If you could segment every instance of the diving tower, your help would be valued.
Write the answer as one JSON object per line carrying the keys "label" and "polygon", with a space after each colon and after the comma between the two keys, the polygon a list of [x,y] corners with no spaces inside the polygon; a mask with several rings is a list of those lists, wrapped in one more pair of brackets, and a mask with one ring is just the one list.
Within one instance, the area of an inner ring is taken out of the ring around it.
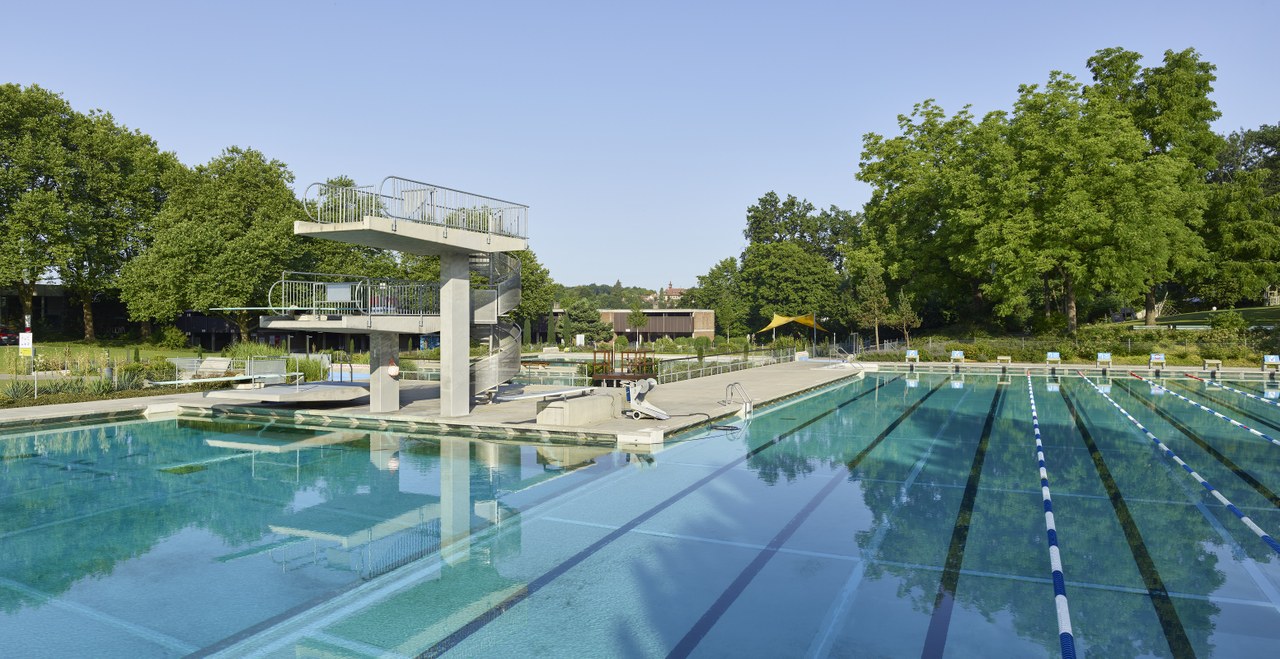
{"label": "diving tower", "polygon": [[[370,412],[393,412],[399,409],[399,381],[394,375],[400,334],[441,334],[441,415],[466,416],[476,395],[495,389],[519,372],[520,329],[503,318],[521,302],[520,259],[507,253],[527,249],[527,206],[399,177],[387,177],[379,186],[343,187],[317,183],[309,186],[303,200],[310,221],[294,222],[295,235],[440,258],[440,281],[411,281],[319,273],[285,272],[269,293],[271,315],[260,318],[261,328],[370,335]],[[488,343],[489,354],[474,361],[469,357],[472,338]]]}

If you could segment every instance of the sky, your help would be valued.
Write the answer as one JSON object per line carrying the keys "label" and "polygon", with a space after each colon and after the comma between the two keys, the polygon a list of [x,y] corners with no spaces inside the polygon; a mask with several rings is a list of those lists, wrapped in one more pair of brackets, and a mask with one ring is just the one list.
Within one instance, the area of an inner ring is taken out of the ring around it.
{"label": "sky", "polygon": [[62,94],[77,110],[104,109],[129,128],[143,131],[189,166],[207,162],[230,146],[251,147],[288,165],[300,195],[309,184],[342,174],[372,186],[393,175],[529,205],[530,247],[558,283],[689,287],[718,261],[742,253],[746,209],[769,191],[805,198],[820,208],[861,209],[872,191],[855,179],[864,134],[897,135],[897,118],[925,99],[935,99],[950,115],[969,104],[975,116],[1012,107],[1020,84],[1044,83],[1054,69],[1088,80],[1086,59],[1099,49],[1116,46],[1143,53],[1145,66],[1157,66],[1166,50],[1194,49],[1216,66],[1220,132],[1279,123],[1280,3],[1262,0],[1014,2],[666,2],[285,2],[4,2],[0,3],[0,82],[38,85]]}

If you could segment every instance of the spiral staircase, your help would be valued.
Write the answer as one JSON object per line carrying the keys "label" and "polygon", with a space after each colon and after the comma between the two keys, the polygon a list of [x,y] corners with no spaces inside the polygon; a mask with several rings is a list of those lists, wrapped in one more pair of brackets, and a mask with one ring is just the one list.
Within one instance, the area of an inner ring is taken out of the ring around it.
{"label": "spiral staircase", "polygon": [[[295,222],[294,234],[420,255],[438,255],[442,261],[440,281],[414,281],[319,273],[285,272],[269,292],[270,315],[261,318],[262,328],[371,335],[370,411],[383,412],[399,410],[399,387],[391,366],[395,364],[399,334],[441,334],[441,415],[466,415],[475,396],[494,390],[519,372],[520,330],[505,318],[521,301],[520,260],[506,252],[527,249],[527,206],[397,177],[387,177],[378,188],[312,184],[303,199],[310,222]],[[488,355],[475,360],[468,357],[473,340],[489,345]]]}

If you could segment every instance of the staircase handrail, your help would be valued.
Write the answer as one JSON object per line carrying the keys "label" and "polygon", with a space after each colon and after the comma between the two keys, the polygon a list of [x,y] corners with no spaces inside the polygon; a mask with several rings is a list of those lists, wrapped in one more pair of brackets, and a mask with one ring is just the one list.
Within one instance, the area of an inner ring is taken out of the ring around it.
{"label": "staircase handrail", "polygon": [[498,348],[491,351],[489,355],[471,363],[471,392],[473,396],[492,390],[515,377],[520,369],[521,329],[512,323],[500,322],[493,326],[492,335],[498,337]]}

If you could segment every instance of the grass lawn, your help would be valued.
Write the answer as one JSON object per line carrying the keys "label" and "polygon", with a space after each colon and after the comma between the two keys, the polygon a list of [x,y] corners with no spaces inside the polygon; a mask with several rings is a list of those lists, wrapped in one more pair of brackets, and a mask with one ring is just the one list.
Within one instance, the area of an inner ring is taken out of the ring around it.
{"label": "grass lawn", "polygon": [[[1232,310],[1242,315],[1248,325],[1275,325],[1280,324],[1280,306],[1265,307],[1239,308]],[[1217,311],[1205,311],[1167,316],[1162,316],[1157,319],[1157,324],[1184,323],[1201,323],[1208,324],[1211,317],[1229,310],[1219,310]]]}

